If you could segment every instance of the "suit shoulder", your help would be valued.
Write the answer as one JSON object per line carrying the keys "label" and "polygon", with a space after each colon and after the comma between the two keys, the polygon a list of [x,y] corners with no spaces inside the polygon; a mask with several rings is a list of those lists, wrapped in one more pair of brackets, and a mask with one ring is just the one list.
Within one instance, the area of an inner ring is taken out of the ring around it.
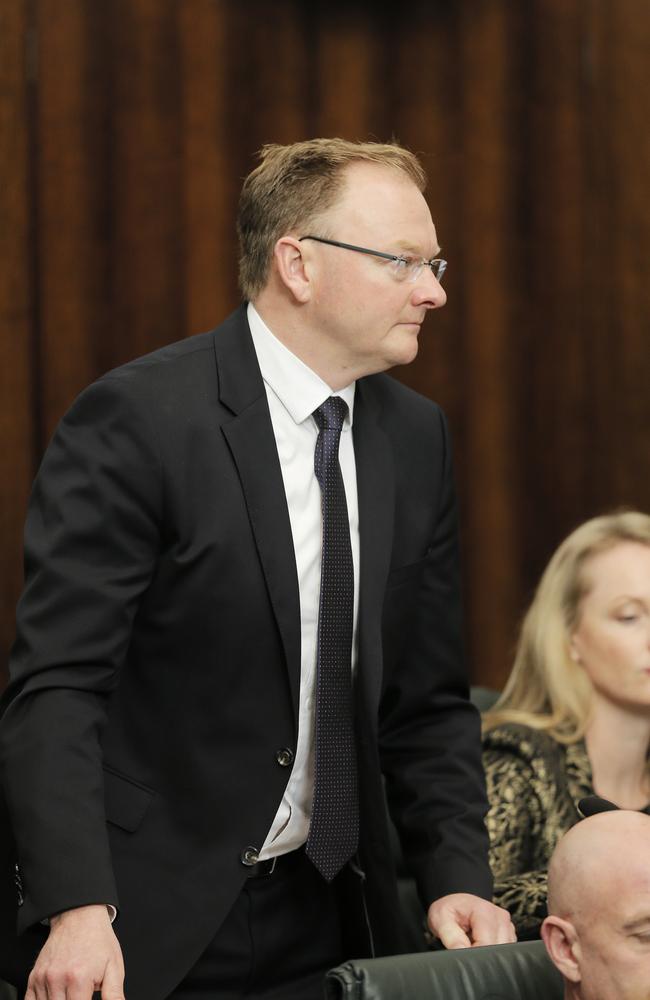
{"label": "suit shoulder", "polygon": [[169,379],[175,380],[182,377],[182,372],[195,373],[202,370],[214,375],[215,359],[215,347],[223,337],[229,334],[244,335],[245,315],[241,306],[218,326],[206,332],[196,334],[164,346],[112,369],[97,379],[98,384],[105,381],[143,383],[149,381],[159,384]]}
{"label": "suit shoulder", "polygon": [[396,448],[404,457],[415,456],[418,462],[426,455],[437,453],[445,455],[450,451],[450,438],[446,415],[437,403],[404,385],[390,375],[381,373],[361,380],[360,398],[376,416],[377,421]]}
{"label": "suit shoulder", "polygon": [[425,415],[431,416],[435,414],[442,414],[442,409],[438,403],[405,385],[392,375],[385,373],[379,373],[365,378],[361,380],[368,389],[382,405],[394,406]]}
{"label": "suit shoulder", "polygon": [[148,379],[163,379],[167,377],[175,377],[179,369],[186,367],[198,367],[214,355],[214,340],[216,329],[195,335],[162,347],[125,363],[108,371],[98,379],[96,384],[108,381],[144,381]]}
{"label": "suit shoulder", "polygon": [[499,753],[506,753],[520,757],[530,764],[540,761],[554,760],[564,756],[564,747],[546,731],[522,724],[509,722],[496,726],[485,733],[483,742],[484,750]]}
{"label": "suit shoulder", "polygon": [[218,393],[217,370],[217,352],[223,337],[234,339],[245,336],[246,330],[245,314],[240,308],[216,328],[169,344],[127,362],[110,370],[88,385],[73,402],[66,416],[103,406],[123,405],[128,402],[137,408],[143,407],[153,414],[176,410],[180,402],[186,408],[205,400],[213,401]]}

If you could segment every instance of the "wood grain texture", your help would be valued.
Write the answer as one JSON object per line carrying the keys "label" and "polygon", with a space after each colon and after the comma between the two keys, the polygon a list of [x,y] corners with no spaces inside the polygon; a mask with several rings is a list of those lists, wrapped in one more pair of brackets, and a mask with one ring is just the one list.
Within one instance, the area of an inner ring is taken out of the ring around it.
{"label": "wood grain texture", "polygon": [[[29,4],[24,0],[16,0],[0,8],[0,197],[0,451],[0,648],[5,652],[12,639],[15,602],[22,583],[22,528],[26,500],[39,447],[34,433],[39,411],[36,400],[35,383],[36,354],[33,343],[34,317],[34,271],[32,230],[33,222],[30,204],[30,170],[31,136],[28,122],[32,96],[33,52],[34,37],[29,31]],[[4,671],[4,655],[0,667],[0,682]]]}
{"label": "wood grain texture", "polygon": [[238,302],[234,224],[239,188],[262,145],[321,134],[384,140],[394,135],[421,155],[430,176],[428,196],[448,265],[448,307],[426,320],[418,358],[396,377],[444,404],[454,437],[462,520],[469,658],[474,680],[499,687],[509,670],[518,619],[551,552],[572,526],[602,510],[626,504],[650,510],[647,328],[650,315],[650,204],[647,197],[650,155],[646,94],[650,84],[650,6],[642,1],[505,0],[413,0],[407,10],[359,1],[229,0],[0,0],[0,111],[3,184],[0,190],[0,427],[3,432],[0,538],[3,566],[0,628],[5,649],[13,631],[13,606],[20,584],[20,530],[28,482],[57,420],[86,383],[115,364],[219,322]]}

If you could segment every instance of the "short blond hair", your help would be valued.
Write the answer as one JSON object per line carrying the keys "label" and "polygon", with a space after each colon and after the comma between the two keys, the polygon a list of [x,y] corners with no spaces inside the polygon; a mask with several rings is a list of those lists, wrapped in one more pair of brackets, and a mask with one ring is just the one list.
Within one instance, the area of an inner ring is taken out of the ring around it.
{"label": "short blond hair", "polygon": [[354,162],[368,162],[398,170],[414,183],[422,193],[426,187],[426,175],[417,157],[397,143],[353,142],[339,138],[319,138],[286,145],[271,144],[263,146],[259,153],[261,163],[245,178],[240,197],[237,224],[240,251],[239,266],[239,284],[245,299],[252,300],[266,286],[274,246],[281,237],[295,230],[306,230],[325,211],[333,205],[342,188],[344,168]]}
{"label": "short blond hair", "polygon": [[532,602],[523,620],[513,668],[501,697],[484,716],[484,729],[488,730],[507,722],[521,723],[547,732],[560,742],[572,744],[584,736],[590,713],[592,686],[583,668],[570,657],[570,638],[578,620],[580,603],[591,587],[585,568],[591,558],[624,542],[634,542],[650,547],[650,516],[637,511],[618,511],[586,521],[570,534],[557,549],[543,574]]}

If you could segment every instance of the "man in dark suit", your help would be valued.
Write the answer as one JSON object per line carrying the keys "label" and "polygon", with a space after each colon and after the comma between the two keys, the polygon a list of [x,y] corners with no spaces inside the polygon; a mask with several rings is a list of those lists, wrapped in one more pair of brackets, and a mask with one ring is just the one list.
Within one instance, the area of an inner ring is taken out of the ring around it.
{"label": "man in dark suit", "polygon": [[59,426],[37,477],[26,528],[26,577],[0,735],[1,762],[16,856],[19,974],[37,957],[26,994],[29,1000],[89,1000],[94,988],[111,1000],[122,997],[123,957],[128,1000],[251,996],[303,1000],[321,995],[323,970],[350,954],[388,954],[400,949],[395,878],[384,808],[384,788],[434,933],[450,947],[512,940],[509,916],[491,903],[477,715],[469,703],[461,658],[456,523],[447,425],[438,407],[379,372],[414,359],[425,313],[446,303],[436,231],[423,195],[424,175],[416,157],[396,146],[316,140],[267,149],[243,188],[239,217],[243,306],[215,331],[185,340],[111,372],[83,392]]}

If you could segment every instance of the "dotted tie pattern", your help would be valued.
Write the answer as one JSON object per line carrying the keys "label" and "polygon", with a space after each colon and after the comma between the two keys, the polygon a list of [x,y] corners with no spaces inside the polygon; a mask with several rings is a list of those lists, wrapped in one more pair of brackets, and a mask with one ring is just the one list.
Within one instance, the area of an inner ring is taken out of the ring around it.
{"label": "dotted tie pattern", "polygon": [[322,558],[317,649],[316,727],[314,796],[306,854],[327,881],[331,881],[357,850],[359,825],[358,780],[353,724],[351,664],[353,621],[354,579],[347,507],[342,476],[338,458],[339,440],[348,405],[339,397],[330,397],[313,413],[319,429],[315,453],[315,472],[321,488],[322,518]]}

